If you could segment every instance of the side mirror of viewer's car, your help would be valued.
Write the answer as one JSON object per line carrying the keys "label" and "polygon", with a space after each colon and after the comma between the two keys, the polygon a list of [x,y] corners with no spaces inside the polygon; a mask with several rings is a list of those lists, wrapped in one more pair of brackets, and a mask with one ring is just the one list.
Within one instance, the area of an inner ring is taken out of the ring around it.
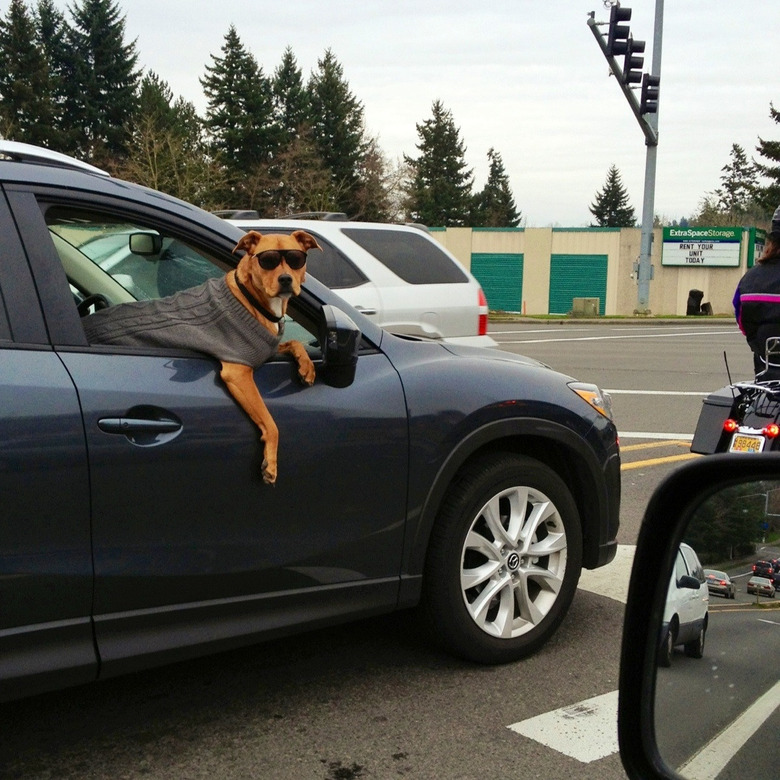
{"label": "side mirror of viewer's car", "polygon": [[329,304],[322,307],[323,317],[323,332],[321,336],[321,342],[323,354],[323,378],[326,383],[335,387],[346,387],[354,381],[361,339],[361,331],[349,316],[339,308]]}
{"label": "side mirror of viewer's car", "polygon": [[[622,643],[618,724],[621,757],[629,778],[678,778],[773,777],[776,773],[776,743],[780,714],[780,679],[777,662],[780,632],[780,605],[770,597],[746,593],[754,561],[767,558],[780,568],[780,457],[776,455],[723,455],[708,456],[679,468],[659,484],[648,505],[640,532],[631,576]],[[674,611],[668,605],[669,584],[691,576],[703,584],[707,568],[726,573],[736,584],[736,593],[719,592],[717,584],[708,582],[709,596],[690,590],[695,617],[685,614],[688,608],[684,599]],[[687,635],[685,626],[696,626]]]}

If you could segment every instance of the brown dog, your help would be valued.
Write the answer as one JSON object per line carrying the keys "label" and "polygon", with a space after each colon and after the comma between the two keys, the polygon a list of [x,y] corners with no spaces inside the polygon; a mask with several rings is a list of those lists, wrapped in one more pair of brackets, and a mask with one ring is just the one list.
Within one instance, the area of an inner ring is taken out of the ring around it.
{"label": "brown dog", "polygon": [[82,320],[88,343],[190,349],[208,354],[221,362],[221,377],[230,393],[260,430],[264,443],[263,480],[274,485],[277,475],[278,429],[254,382],[253,371],[277,352],[291,355],[297,362],[299,379],[306,385],[312,385],[315,378],[314,365],[299,341],[280,342],[289,298],[299,294],[305,275],[307,250],[321,248],[310,234],[299,230],[289,235],[272,234],[266,235],[251,231],[241,238],[233,251],[246,250],[237,267],[225,276],[179,292],[165,298],[121,304],[98,311]]}
{"label": "brown dog", "polygon": [[[305,278],[305,266],[306,252],[311,248],[321,249],[314,238],[304,231],[298,230],[289,235],[271,234],[263,235],[252,229],[239,241],[233,251],[246,250],[235,271],[227,275],[228,288],[256,319],[273,334],[279,334],[279,323],[286,313],[289,298],[300,293],[301,285]],[[222,379],[233,396],[261,431],[265,447],[263,466],[263,478],[266,483],[274,484],[277,474],[278,429],[253,379],[253,367],[243,364],[223,361],[221,375]],[[301,382],[310,387],[314,382],[316,369],[300,341],[291,340],[279,344],[278,352],[291,355],[296,361]],[[278,266],[267,268],[277,261],[276,253],[280,255]],[[303,253],[303,264],[299,265],[298,256]],[[282,255],[288,251],[292,254],[289,260]]]}

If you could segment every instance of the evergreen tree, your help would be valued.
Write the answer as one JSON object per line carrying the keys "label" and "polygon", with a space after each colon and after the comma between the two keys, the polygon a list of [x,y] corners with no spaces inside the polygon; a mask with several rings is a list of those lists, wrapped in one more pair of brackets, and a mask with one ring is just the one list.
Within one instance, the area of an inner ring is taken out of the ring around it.
{"label": "evergreen tree", "polygon": [[432,118],[416,125],[420,141],[417,145],[420,155],[416,160],[405,155],[405,160],[409,166],[412,179],[410,183],[408,209],[412,221],[435,226],[463,226],[468,224],[471,206],[472,171],[467,168],[464,156],[465,148],[451,113],[437,99],[432,106]]}
{"label": "evergreen tree", "polygon": [[66,81],[68,70],[68,48],[66,43],[67,23],[62,12],[55,7],[53,0],[39,0],[34,16],[37,33],[37,42],[47,61],[49,78],[51,85],[51,108],[53,114],[50,118],[46,116],[41,117],[41,123],[48,127],[48,146],[53,149],[65,152],[70,150],[72,146],[64,119],[66,111],[67,92]]}
{"label": "evergreen tree", "polygon": [[256,208],[258,204],[246,201],[251,178],[267,165],[278,146],[278,132],[274,124],[270,81],[264,74],[254,57],[243,45],[234,26],[231,25],[224,39],[221,57],[212,55],[212,65],[206,65],[206,74],[200,81],[208,102],[205,122],[205,126],[210,136],[212,149],[225,166],[229,190],[224,197],[234,199],[233,207]]}
{"label": "evergreen tree", "polygon": [[152,116],[160,126],[165,126],[176,121],[176,116],[172,107],[173,95],[168,84],[164,81],[153,71],[148,71],[141,79],[138,96],[139,100],[138,107],[139,115]]}
{"label": "evergreen tree", "polygon": [[721,186],[716,192],[720,208],[724,211],[729,212],[738,218],[745,214],[752,206],[756,196],[756,178],[757,174],[756,165],[747,158],[745,151],[740,145],[735,143],[732,147],[730,153],[731,161],[722,167]]}
{"label": "evergreen tree", "polygon": [[55,112],[52,96],[52,84],[45,55],[37,40],[37,33],[34,20],[22,0],[11,0],[6,17],[0,20],[0,134],[16,141],[48,146]]}
{"label": "evergreen tree", "polygon": [[307,123],[308,115],[308,95],[303,80],[303,76],[291,48],[287,47],[283,55],[282,62],[274,73],[272,81],[273,114],[274,120],[281,130],[282,144],[287,144],[297,137],[302,126]]}
{"label": "evergreen tree", "polygon": [[492,148],[488,151],[489,169],[489,175],[484,189],[475,196],[472,217],[472,226],[483,227],[516,227],[520,222],[521,215],[518,211],[509,185],[509,181],[500,154]]}
{"label": "evergreen tree", "polygon": [[70,127],[74,130],[73,139],[75,150],[82,158],[109,167],[126,153],[130,137],[130,130],[137,106],[136,95],[140,74],[136,69],[137,57],[135,42],[128,44],[124,42],[125,22],[116,4],[110,0],[81,0],[70,7],[73,23],[68,32],[69,53],[66,66],[73,71],[67,74],[67,113]]}
{"label": "evergreen tree", "polygon": [[589,209],[596,219],[598,227],[634,227],[636,221],[634,208],[630,206],[627,192],[622,183],[620,174],[616,166],[612,165],[609,170],[605,184],[602,190],[596,194],[595,202],[590,205]]}
{"label": "evergreen tree", "polygon": [[692,226],[700,227],[709,226],[727,226],[760,225],[768,221],[770,213],[761,202],[760,191],[757,182],[757,164],[749,160],[743,148],[737,144],[733,144],[730,153],[730,161],[722,167],[721,187],[704,195],[699,204],[698,211],[691,219]]}
{"label": "evergreen tree", "polygon": [[360,211],[359,191],[361,187],[359,169],[367,147],[364,138],[364,112],[362,104],[353,95],[343,74],[343,68],[336,59],[332,51],[328,49],[319,61],[317,70],[312,73],[307,86],[309,101],[309,121],[313,139],[320,156],[331,173],[334,192],[339,192],[339,210],[354,215]]}
{"label": "evergreen tree", "polygon": [[[764,140],[759,137],[759,143],[756,148],[760,155],[766,162],[756,162],[756,170],[769,179],[769,183],[760,189],[757,195],[762,206],[771,212],[780,204],[780,141],[774,141]],[[776,123],[780,123],[780,112],[770,103],[770,116]]]}
{"label": "evergreen tree", "polygon": [[356,200],[357,210],[353,213],[355,217],[365,221],[382,222],[390,220],[393,216],[390,195],[392,173],[389,164],[378,143],[378,139],[372,137],[367,143],[366,150],[361,159],[359,170],[359,177],[361,184],[356,193]]}

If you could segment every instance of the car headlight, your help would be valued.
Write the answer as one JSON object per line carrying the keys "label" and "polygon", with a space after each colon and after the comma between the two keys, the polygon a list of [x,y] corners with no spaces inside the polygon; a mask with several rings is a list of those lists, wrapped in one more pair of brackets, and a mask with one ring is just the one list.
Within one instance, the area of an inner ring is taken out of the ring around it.
{"label": "car headlight", "polygon": [[613,421],[612,403],[610,395],[601,391],[599,387],[594,384],[578,382],[573,382],[567,385],[585,401],[600,413],[609,419]]}

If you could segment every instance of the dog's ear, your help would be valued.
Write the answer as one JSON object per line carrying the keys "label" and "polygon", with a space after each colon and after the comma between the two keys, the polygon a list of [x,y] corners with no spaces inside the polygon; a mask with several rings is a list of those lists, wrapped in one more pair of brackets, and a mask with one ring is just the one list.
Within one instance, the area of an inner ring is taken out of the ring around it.
{"label": "dog's ear", "polygon": [[307,251],[310,249],[317,249],[321,250],[321,248],[314,237],[308,233],[302,230],[296,230],[290,235],[296,239],[303,249]]}
{"label": "dog's ear", "polygon": [[233,253],[242,249],[251,255],[256,253],[253,251],[262,238],[262,234],[254,230],[250,230],[242,237],[233,249]]}

